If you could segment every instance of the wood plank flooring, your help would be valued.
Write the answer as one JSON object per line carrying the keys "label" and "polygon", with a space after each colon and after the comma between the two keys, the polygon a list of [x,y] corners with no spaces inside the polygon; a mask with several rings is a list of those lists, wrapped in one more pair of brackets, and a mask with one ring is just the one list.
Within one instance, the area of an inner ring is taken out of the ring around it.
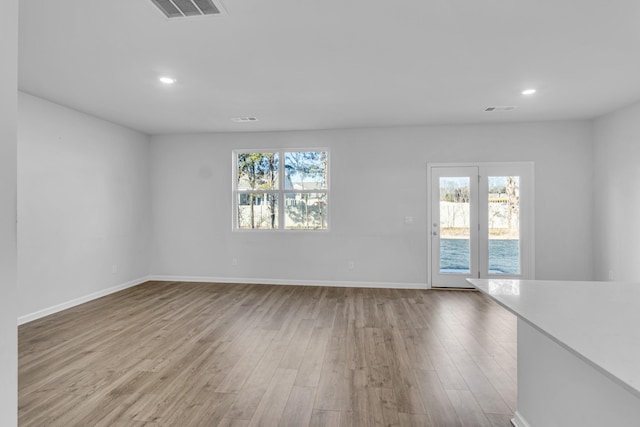
{"label": "wood plank flooring", "polygon": [[465,291],[369,289],[225,284],[149,282],[19,327],[19,426],[252,426],[474,426],[507,426],[516,404],[516,322],[513,316],[477,292]]}

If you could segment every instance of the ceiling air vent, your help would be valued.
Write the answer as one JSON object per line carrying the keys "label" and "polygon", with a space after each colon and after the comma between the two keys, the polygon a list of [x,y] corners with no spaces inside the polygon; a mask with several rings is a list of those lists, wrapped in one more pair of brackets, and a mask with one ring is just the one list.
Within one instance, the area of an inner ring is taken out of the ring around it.
{"label": "ceiling air vent", "polygon": [[211,0],[151,0],[166,16],[168,18],[176,18],[211,15],[219,15],[223,14],[223,10],[219,3],[215,3]]}
{"label": "ceiling air vent", "polygon": [[491,106],[489,107],[488,107],[483,111],[488,112],[500,112],[511,111],[518,107],[515,106]]}

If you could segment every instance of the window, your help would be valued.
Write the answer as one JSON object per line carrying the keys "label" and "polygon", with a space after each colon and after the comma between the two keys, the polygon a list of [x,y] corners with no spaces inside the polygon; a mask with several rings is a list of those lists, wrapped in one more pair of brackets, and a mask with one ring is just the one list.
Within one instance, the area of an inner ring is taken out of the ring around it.
{"label": "window", "polygon": [[239,150],[234,152],[233,161],[234,168],[233,187],[234,229],[241,230],[267,229],[274,230],[328,230],[328,214],[329,192],[328,182],[329,158],[327,150],[308,151],[304,150],[268,150],[257,152]]}

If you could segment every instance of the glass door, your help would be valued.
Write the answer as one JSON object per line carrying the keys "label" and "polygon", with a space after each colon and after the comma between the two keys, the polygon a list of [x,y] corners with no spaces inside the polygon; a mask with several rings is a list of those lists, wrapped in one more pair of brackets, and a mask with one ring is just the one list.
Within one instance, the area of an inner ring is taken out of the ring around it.
{"label": "glass door", "polygon": [[533,278],[533,172],[531,164],[502,164],[498,165],[487,165],[480,168],[480,185],[479,215],[481,236],[480,247],[480,277],[521,278]]}
{"label": "glass door", "polygon": [[474,166],[430,166],[431,185],[430,258],[430,278],[432,287],[450,287],[469,288],[466,278],[507,278],[534,279],[533,208],[533,165],[529,163],[507,163],[503,164],[478,164]]}
{"label": "glass door", "polygon": [[432,284],[443,287],[471,287],[465,280],[470,277],[477,277],[479,263],[478,244],[478,211],[477,207],[478,189],[478,167],[433,167],[431,181],[432,209],[431,222]]}

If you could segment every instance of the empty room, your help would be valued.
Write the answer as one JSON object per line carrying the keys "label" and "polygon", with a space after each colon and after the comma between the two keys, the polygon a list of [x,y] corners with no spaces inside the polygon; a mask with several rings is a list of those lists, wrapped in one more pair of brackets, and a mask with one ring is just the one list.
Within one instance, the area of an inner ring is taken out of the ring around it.
{"label": "empty room", "polygon": [[459,0],[322,2],[283,0],[115,0],[98,3],[76,0],[4,0],[0,20],[0,426],[384,426],[593,427],[636,424],[640,418],[640,84],[640,3],[632,0],[531,2]]}

